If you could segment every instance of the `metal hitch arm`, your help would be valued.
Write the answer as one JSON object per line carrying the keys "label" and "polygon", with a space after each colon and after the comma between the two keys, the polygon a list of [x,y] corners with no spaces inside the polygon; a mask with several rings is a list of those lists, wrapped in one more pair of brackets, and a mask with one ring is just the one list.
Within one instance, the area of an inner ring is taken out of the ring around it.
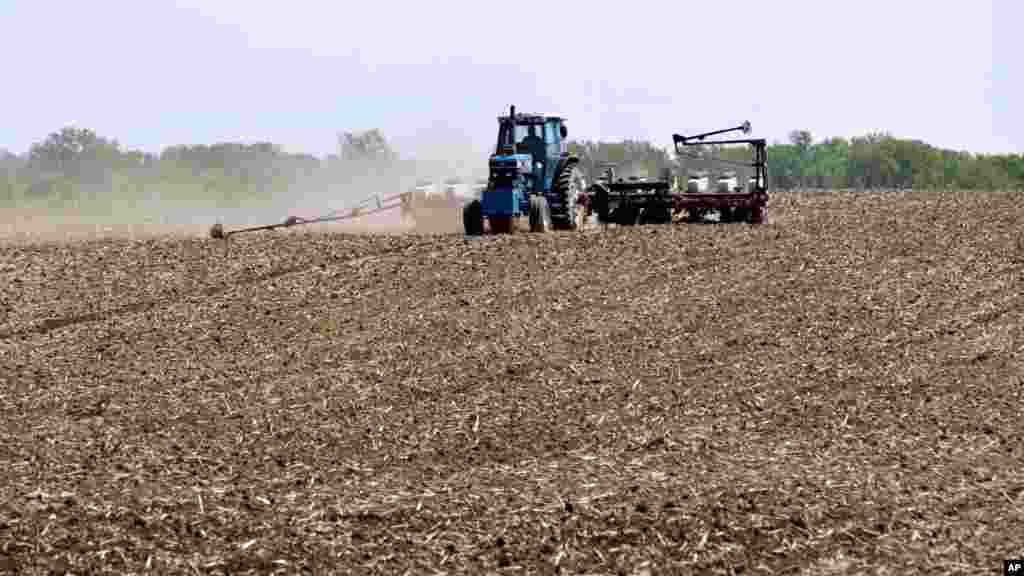
{"label": "metal hitch arm", "polygon": [[[355,207],[344,211],[340,214],[336,212],[328,215],[310,219],[306,219],[295,216],[288,217],[283,223],[258,226],[225,231],[220,223],[216,224],[210,229],[210,237],[217,239],[226,239],[233,235],[248,232],[271,230],[299,225],[338,221],[355,218],[381,212],[392,210],[401,206],[402,200],[406,193],[402,193],[385,197],[375,196],[365,200]],[[376,208],[368,209],[364,207],[368,200],[376,200]]]}

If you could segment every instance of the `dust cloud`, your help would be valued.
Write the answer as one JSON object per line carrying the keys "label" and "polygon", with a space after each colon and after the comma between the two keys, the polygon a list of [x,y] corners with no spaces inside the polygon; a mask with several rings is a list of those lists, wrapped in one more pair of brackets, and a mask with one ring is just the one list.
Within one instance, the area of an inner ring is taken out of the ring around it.
{"label": "dust cloud", "polygon": [[[431,180],[439,189],[447,178],[457,178],[464,183],[458,195],[470,195],[474,181],[487,177],[487,149],[476,145],[458,129],[437,122],[406,141],[391,144],[399,157],[395,162],[349,161],[341,165],[331,165],[322,157],[319,167],[290,172],[272,162],[261,167],[264,171],[290,174],[268,193],[248,195],[215,194],[199,185],[165,182],[130,184],[114,181],[92,192],[46,198],[26,198],[23,202],[0,208],[0,241],[68,240],[111,237],[140,238],[163,236],[208,237],[211,226],[218,222],[228,229],[281,223],[293,215],[307,219],[342,214],[355,207],[373,209],[377,201],[412,190],[420,180]],[[421,214],[420,227],[402,218],[401,210],[396,209],[333,223],[303,226],[310,229],[376,233],[399,233],[411,231],[455,232],[461,229],[461,221],[450,211],[432,216],[429,210]]]}
{"label": "dust cloud", "polygon": [[[389,197],[413,190],[420,181],[430,181],[435,190],[441,191],[445,180],[456,179],[460,181],[456,194],[463,197],[471,195],[474,182],[487,177],[487,149],[476,145],[462,132],[441,122],[436,122],[427,129],[419,131],[413,139],[393,144],[399,156],[397,161],[386,164],[371,162],[352,163],[342,175],[321,174],[317,179],[294,182],[269,205],[257,209],[249,206],[247,221],[237,225],[249,225],[278,222],[289,216],[312,218],[341,214],[354,207],[371,210],[378,206],[377,199],[388,204]],[[417,207],[415,223],[403,220],[400,210],[396,209],[329,224],[317,225],[315,229],[375,233],[420,232],[440,233],[461,231],[461,213],[459,206],[442,207]]]}

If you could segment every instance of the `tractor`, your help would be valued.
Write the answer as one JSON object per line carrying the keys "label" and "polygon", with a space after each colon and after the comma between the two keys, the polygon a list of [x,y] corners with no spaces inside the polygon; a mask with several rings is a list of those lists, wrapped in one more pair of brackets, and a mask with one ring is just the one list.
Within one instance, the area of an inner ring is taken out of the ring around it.
{"label": "tractor", "polygon": [[577,228],[577,197],[583,193],[582,178],[578,158],[568,153],[566,118],[536,114],[516,113],[515,106],[511,106],[509,115],[498,117],[498,133],[496,147],[488,162],[489,177],[478,198],[470,201],[463,207],[463,221],[466,234],[472,236],[483,235],[485,218],[491,232],[498,234],[512,232],[518,219],[528,215],[530,232],[544,232],[550,230],[573,230]]}

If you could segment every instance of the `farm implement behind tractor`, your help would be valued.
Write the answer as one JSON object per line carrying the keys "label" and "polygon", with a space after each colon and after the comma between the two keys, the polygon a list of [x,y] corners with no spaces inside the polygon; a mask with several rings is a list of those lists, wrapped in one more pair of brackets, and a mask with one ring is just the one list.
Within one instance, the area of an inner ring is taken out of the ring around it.
{"label": "farm implement behind tractor", "polygon": [[677,210],[686,210],[692,219],[711,210],[718,210],[722,222],[745,222],[753,224],[763,224],[767,218],[767,148],[765,138],[704,141],[706,137],[740,130],[745,134],[752,132],[749,121],[737,127],[686,137],[674,133],[673,140],[677,155],[688,156],[684,150],[686,146],[748,144],[753,150],[753,158],[751,163],[718,160],[733,165],[754,168],[754,174],[747,183],[745,192],[734,178],[724,178],[719,181],[717,191],[712,193],[680,193],[676,206]]}
{"label": "farm implement behind tractor", "polygon": [[706,137],[733,131],[751,132],[750,123],[746,121],[742,126],[691,136],[673,135],[676,153],[681,156],[690,156],[684,149],[688,146],[749,144],[753,149],[753,161],[749,163],[726,161],[719,162],[754,168],[754,174],[744,191],[733,178],[723,178],[712,191],[698,179],[691,178],[684,190],[675,190],[671,173],[660,179],[633,178],[629,179],[615,178],[614,167],[606,167],[603,177],[593,184],[581,195],[580,203],[586,206],[586,214],[596,213],[599,222],[622,225],[663,224],[681,220],[684,213],[687,221],[702,221],[709,213],[718,212],[720,222],[743,222],[758,224],[765,222],[767,210],[766,140],[762,139],[747,139],[704,141]]}

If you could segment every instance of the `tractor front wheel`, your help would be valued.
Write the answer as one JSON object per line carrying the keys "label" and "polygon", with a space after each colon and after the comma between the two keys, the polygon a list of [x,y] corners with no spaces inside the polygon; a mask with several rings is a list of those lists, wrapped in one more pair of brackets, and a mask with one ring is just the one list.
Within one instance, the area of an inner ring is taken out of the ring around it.
{"label": "tractor front wheel", "polygon": [[463,209],[463,220],[465,233],[470,236],[479,236],[483,235],[483,221],[481,204],[479,200],[471,200]]}
{"label": "tractor front wheel", "polygon": [[492,234],[510,234],[513,230],[513,218],[510,216],[506,216],[489,216],[489,222]]}

